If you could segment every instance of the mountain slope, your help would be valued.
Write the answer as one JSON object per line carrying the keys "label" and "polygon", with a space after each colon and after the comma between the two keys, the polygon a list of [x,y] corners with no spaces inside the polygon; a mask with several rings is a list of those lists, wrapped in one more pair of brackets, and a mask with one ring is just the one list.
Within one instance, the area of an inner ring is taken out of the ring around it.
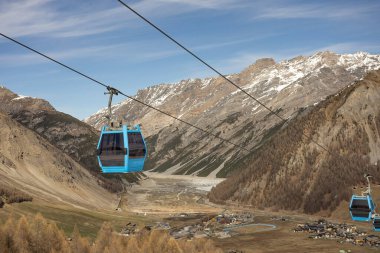
{"label": "mountain slope", "polygon": [[[335,93],[349,84],[362,78],[368,71],[380,68],[380,56],[361,53],[341,55],[330,52],[320,52],[308,57],[301,56],[277,63],[272,59],[261,59],[240,73],[227,76],[246,91],[286,119],[294,117],[303,109],[321,101],[327,96]],[[185,80],[175,84],[163,84],[149,87],[138,92],[136,98],[189,122],[197,125],[235,143],[244,146],[248,149],[255,150],[268,140],[282,125],[278,118],[221,78],[206,78]],[[147,136],[148,154],[146,169],[171,174],[186,174],[215,177],[226,177],[234,170],[240,167],[243,160],[252,155],[240,151],[230,145],[224,144],[212,137],[206,136],[201,132],[187,126],[139,104],[127,100],[114,106],[113,111],[115,115],[129,123],[142,123],[143,133]],[[84,121],[99,129],[104,122],[105,108]]]}
{"label": "mountain slope", "polygon": [[[9,115],[14,119],[28,128],[34,131],[47,140],[53,145],[58,148],[78,162],[87,169],[94,175],[98,177],[100,185],[112,192],[120,192],[123,188],[120,176],[110,176],[102,175],[96,158],[96,148],[99,136],[98,131],[81,121],[71,116],[55,110],[48,102],[42,99],[35,98],[18,95],[12,92],[4,87],[0,87],[0,102],[1,100],[0,111]],[[121,177],[132,182],[138,180],[137,176],[130,175]]]}
{"label": "mountain slope", "polygon": [[114,207],[116,202],[116,196],[103,189],[98,183],[97,178],[92,175],[84,168],[60,150],[47,142],[45,139],[0,112],[0,184],[17,189],[33,196],[32,198],[55,203],[64,203],[78,207],[108,209]]}
{"label": "mountain slope", "polygon": [[[342,200],[349,200],[353,186],[364,185],[365,181],[363,174],[368,173],[374,176],[374,182],[380,183],[380,69],[367,75],[363,80],[359,81],[315,106],[305,110],[280,130],[249,159],[243,164],[241,169],[214,188],[209,195],[211,201],[218,202],[231,202],[247,204],[257,207],[269,207],[303,211],[307,213],[315,213],[323,210],[329,214],[339,205]],[[313,140],[326,147],[328,151],[323,150],[315,144]]]}
{"label": "mountain slope", "polygon": [[93,154],[96,147],[98,134],[96,130],[71,116],[57,111],[46,101],[41,99],[17,95],[4,87],[0,89],[0,99],[2,103],[0,110],[30,129],[34,130],[66,153],[68,153],[76,160],[82,163],[91,170],[97,170],[98,168],[96,159]]}

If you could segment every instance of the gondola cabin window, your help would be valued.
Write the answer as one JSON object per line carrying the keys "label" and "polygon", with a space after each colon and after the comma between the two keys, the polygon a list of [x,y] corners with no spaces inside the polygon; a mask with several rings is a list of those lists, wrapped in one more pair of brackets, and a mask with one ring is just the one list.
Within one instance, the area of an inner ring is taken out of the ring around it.
{"label": "gondola cabin window", "polygon": [[146,153],[144,142],[141,133],[133,132],[128,132],[128,136],[129,152],[129,157],[130,159],[137,158],[141,158],[145,157],[145,151]]}
{"label": "gondola cabin window", "polygon": [[104,167],[105,166],[124,166],[124,163],[126,151],[124,147],[123,133],[111,133],[109,134],[103,134],[99,151],[100,159]]}

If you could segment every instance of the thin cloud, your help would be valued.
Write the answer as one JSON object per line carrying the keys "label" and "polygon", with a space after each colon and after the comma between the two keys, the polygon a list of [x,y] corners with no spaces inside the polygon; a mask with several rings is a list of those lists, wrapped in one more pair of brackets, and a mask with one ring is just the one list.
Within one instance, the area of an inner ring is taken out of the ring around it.
{"label": "thin cloud", "polygon": [[[12,36],[30,36],[63,37],[75,37],[102,34],[108,32],[115,31],[127,26],[134,25],[138,19],[131,13],[115,1],[114,6],[103,8],[104,4],[100,1],[91,1],[91,4],[85,5],[79,1],[64,1],[58,2],[50,0],[23,0],[19,1],[7,1],[0,3],[0,29],[2,32]],[[148,17],[165,17],[179,15],[188,12],[192,12],[201,9],[222,9],[230,6],[230,8],[239,6],[240,1],[224,0],[210,0],[206,1],[196,0],[159,0],[155,1],[147,0],[143,0],[133,4],[131,6]],[[180,6],[184,6],[184,8],[177,8]]]}
{"label": "thin cloud", "polygon": [[[244,1],[232,0],[159,0],[156,2],[159,2],[169,4],[181,4],[185,5],[190,6],[197,9],[217,9],[236,8],[240,8],[246,5]],[[149,1],[143,1],[146,2],[151,2]]]}
{"label": "thin cloud", "polygon": [[[135,62],[142,62],[159,60],[186,54],[186,52],[178,48],[174,45],[170,45],[165,44],[161,47],[156,48],[151,46],[153,44],[158,45],[162,42],[161,40],[155,41],[149,40],[143,41],[139,41],[107,45],[100,45],[88,47],[65,48],[60,51],[55,50],[45,51],[48,56],[61,60],[76,59],[82,59],[86,58],[88,59],[102,57],[115,58],[119,58],[121,54],[128,55],[129,59]],[[197,52],[210,50],[211,49],[217,49],[264,39],[268,37],[280,35],[278,34],[268,34],[266,35],[262,35],[251,38],[239,39],[232,40],[189,47],[189,49]],[[12,65],[27,65],[31,64],[44,63],[44,60],[41,61],[41,57],[37,55],[27,53],[23,54],[16,53],[14,54],[6,54],[0,55],[0,61],[6,62]],[[168,49],[163,49],[164,47]]]}
{"label": "thin cloud", "polygon": [[362,6],[345,4],[341,5],[331,4],[305,4],[299,3],[295,4],[285,3],[281,2],[281,4],[267,2],[269,3],[265,5],[259,5],[256,10],[256,14],[253,19],[302,19],[311,18],[336,19],[353,18],[360,17],[369,13],[380,10],[380,5],[376,4]]}
{"label": "thin cloud", "polygon": [[303,53],[306,55],[310,55],[316,52],[327,51],[331,51],[337,53],[352,53],[360,51],[371,52],[379,53],[380,49],[380,45],[379,44],[375,44],[359,42],[341,42],[343,43],[338,43],[327,45],[323,47],[312,50],[310,50]]}
{"label": "thin cloud", "polygon": [[[115,15],[120,15],[122,10],[118,8],[113,8],[104,10],[90,11],[79,10],[74,12],[70,11],[60,11],[59,6],[50,0],[32,0],[30,1],[25,0],[21,1],[7,1],[0,5],[1,12],[0,21],[0,28],[2,32],[12,36],[17,36],[40,35],[54,37],[64,37],[83,36],[102,33],[120,28],[120,24],[114,20]],[[73,9],[80,7],[73,2]]]}
{"label": "thin cloud", "polygon": [[[60,60],[76,59],[85,58],[97,58],[102,57],[103,60],[105,56],[106,57],[111,57],[117,54],[118,50],[126,46],[123,44],[115,44],[117,45],[87,47],[66,49],[63,51],[48,51],[43,53],[55,59]],[[7,66],[16,66],[46,63],[49,61],[36,54],[32,53],[17,53],[13,54],[0,54],[0,64],[3,64]]]}
{"label": "thin cloud", "polygon": [[[178,48],[173,44],[169,44],[173,49],[162,50],[162,49],[158,51],[157,49],[151,47],[152,43],[157,45],[160,42],[154,42],[150,40],[148,41],[140,41],[139,43],[132,46],[134,48],[129,51],[130,55],[134,55],[134,52],[142,52],[135,57],[137,61],[141,61],[158,60],[175,56],[188,54],[183,50]],[[280,33],[269,33],[267,34],[257,35],[250,38],[236,39],[221,41],[217,43],[212,43],[200,45],[191,46],[185,45],[189,50],[196,52],[207,51],[213,49],[218,49],[250,42],[266,39],[270,37],[274,37],[282,34]]]}
{"label": "thin cloud", "polygon": [[199,51],[226,47],[241,44],[250,42],[257,41],[264,39],[281,35],[281,33],[270,33],[266,34],[256,35],[253,37],[241,39],[238,39],[226,41],[223,41],[218,43],[204,44],[206,45],[196,46],[191,49],[193,49]]}

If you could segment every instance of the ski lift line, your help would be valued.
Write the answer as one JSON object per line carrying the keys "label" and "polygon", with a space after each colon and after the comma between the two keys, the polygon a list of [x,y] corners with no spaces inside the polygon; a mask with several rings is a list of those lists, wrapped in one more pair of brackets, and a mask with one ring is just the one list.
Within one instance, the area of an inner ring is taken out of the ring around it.
{"label": "ski lift line", "polygon": [[12,38],[0,32],[0,35],[9,40],[31,51],[37,54],[54,62],[59,65],[76,73],[82,76],[107,88],[109,86],[105,84],[100,82],[93,78],[76,70],[71,67],[56,60],[34,49]]}
{"label": "ski lift line", "polygon": [[[121,0],[117,0],[118,2],[135,14],[155,29],[174,43],[181,48],[187,52],[196,59],[213,71],[224,79],[229,83],[234,86],[248,96],[273,114],[280,119],[285,123],[288,121],[262,102],[257,99],[250,94],[238,85],[235,83],[229,78],[213,67],[204,60],[194,53],[189,49],[175,39],[170,35],[157,26],[138,12],[123,1]],[[310,140],[325,151],[331,154],[328,150],[328,149],[323,146],[312,139]],[[304,133],[302,133],[305,137],[309,138],[312,137]]]}
{"label": "ski lift line", "polygon": [[204,60],[198,56],[175,39],[167,33],[147,19],[128,5],[122,1],[118,0],[120,3],[134,13],[142,19],[147,23],[153,27],[170,40],[187,52],[192,56],[223,78],[231,84],[253,99],[262,106],[271,112],[276,114],[276,116],[283,120],[285,120],[264,104],[250,94],[240,87],[219,71],[213,67]]}
{"label": "ski lift line", "polygon": [[53,58],[34,49],[14,39],[0,32],[0,35],[5,38],[43,57],[75,73],[80,75],[85,78],[90,80],[104,87],[108,90],[112,90],[117,92],[122,95],[134,101],[154,110],[158,112],[174,119],[192,127],[207,134],[216,138],[222,141],[232,145],[247,152],[251,152],[248,149],[216,135],[209,131],[203,129],[193,124],[176,117],[168,113],[146,103],[133,97],[126,94],[117,89],[95,79],[57,60],[53,59]]}

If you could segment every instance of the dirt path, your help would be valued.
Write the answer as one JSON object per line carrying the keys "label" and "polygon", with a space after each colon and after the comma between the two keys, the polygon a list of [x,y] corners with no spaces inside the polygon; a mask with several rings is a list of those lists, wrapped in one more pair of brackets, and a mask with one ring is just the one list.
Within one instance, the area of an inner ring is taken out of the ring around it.
{"label": "dirt path", "polygon": [[259,228],[255,230],[255,233],[264,232],[274,230],[278,229],[277,228],[277,226],[273,224],[253,223],[255,224],[249,224],[237,225],[225,228],[224,231],[226,231],[237,230],[241,228],[254,227],[265,227],[263,228]]}

